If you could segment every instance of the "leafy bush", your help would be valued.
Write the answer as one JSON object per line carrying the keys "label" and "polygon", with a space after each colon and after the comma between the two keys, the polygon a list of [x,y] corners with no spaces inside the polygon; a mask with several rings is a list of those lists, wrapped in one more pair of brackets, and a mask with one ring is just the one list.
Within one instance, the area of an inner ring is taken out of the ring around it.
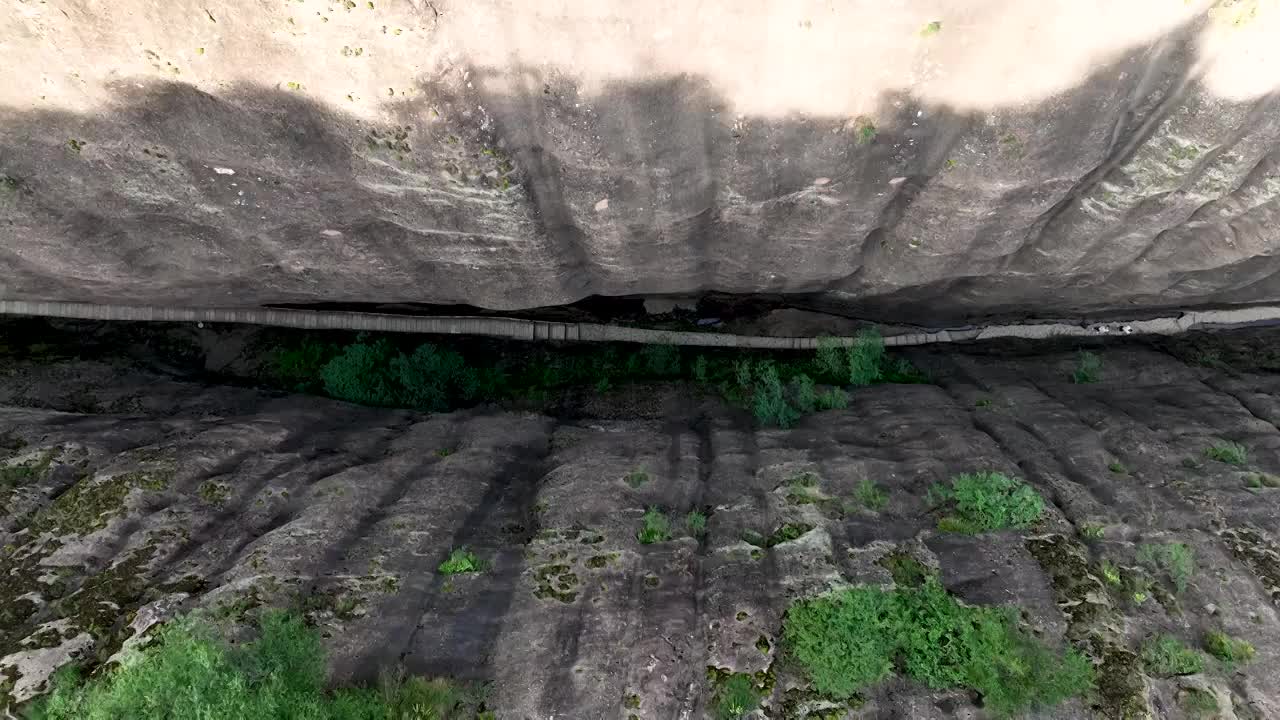
{"label": "leafy bush", "polygon": [[975,533],[1010,528],[1027,527],[1037,521],[1044,511],[1044,501],[1036,491],[1019,480],[997,472],[985,471],[958,475],[952,479],[950,486],[936,485],[930,492],[931,501],[951,508],[952,513],[939,520],[939,529],[958,532]]}
{"label": "leafy bush", "polygon": [[1072,381],[1077,384],[1097,383],[1100,378],[1102,360],[1095,354],[1089,351],[1081,350],[1078,355],[1076,367],[1071,376]]}
{"label": "leafy bush", "polygon": [[1166,544],[1144,544],[1138,548],[1137,557],[1139,563],[1154,571],[1164,571],[1173,583],[1178,593],[1184,592],[1195,570],[1194,558],[1191,549],[1183,543],[1170,543]]}
{"label": "leafy bush", "polygon": [[840,388],[832,388],[819,394],[817,398],[817,403],[818,409],[822,410],[843,409],[847,408],[849,401],[849,394]]}
{"label": "leafy bush", "polygon": [[670,539],[670,520],[658,507],[650,506],[642,517],[642,528],[637,534],[637,538],[641,544],[652,544]]}
{"label": "leafy bush", "polygon": [[728,676],[718,687],[715,694],[715,707],[717,720],[738,720],[749,713],[753,712],[759,705],[761,698],[761,694],[750,675],[743,673],[737,673]]}
{"label": "leafy bush", "polygon": [[638,355],[642,363],[643,373],[653,377],[679,377],[681,370],[680,350],[675,346],[668,344],[650,344],[643,347]]}
{"label": "leafy bush", "polygon": [[799,414],[811,414],[817,409],[818,400],[814,382],[808,375],[800,374],[793,382],[792,386],[794,390],[795,406]]}
{"label": "leafy bush", "polygon": [[776,367],[771,360],[762,360],[755,367],[755,385],[751,392],[754,416],[761,424],[787,428],[792,426],[800,418],[800,412],[788,402]]}
{"label": "leafy bush", "polygon": [[1149,672],[1157,677],[1168,677],[1193,674],[1201,672],[1203,668],[1203,658],[1200,653],[1188,648],[1175,638],[1169,635],[1162,635],[1145,643],[1142,649],[1142,659]]}
{"label": "leafy bush", "polygon": [[391,406],[396,405],[401,395],[391,368],[391,361],[396,355],[396,350],[390,342],[384,339],[373,343],[358,342],[347,346],[342,353],[328,362],[321,371],[325,391],[332,397],[368,405]]}
{"label": "leafy bush", "polygon": [[1246,447],[1238,443],[1232,442],[1227,442],[1206,448],[1204,455],[1210,459],[1229,464],[1236,465],[1244,465],[1247,461],[1248,452]]}
{"label": "leafy bush", "polygon": [[447,575],[481,572],[485,569],[484,562],[473,552],[465,548],[459,548],[451,551],[450,556],[437,567],[440,574]]}
{"label": "leafy bush", "polygon": [[812,357],[786,353],[740,355],[735,351],[701,352],[688,361],[680,348],[670,345],[645,345],[634,351],[616,345],[527,349],[508,359],[494,351],[463,353],[442,344],[424,343],[407,356],[388,338],[373,340],[364,336],[342,348],[305,340],[298,346],[276,351],[274,379],[293,389],[312,390],[322,387],[331,397],[376,406],[412,407],[428,411],[443,411],[482,402],[512,399],[534,403],[545,402],[560,388],[592,386],[601,394],[622,383],[639,380],[688,378],[704,387],[717,388],[727,400],[751,410],[761,425],[791,427],[801,416],[820,410],[848,407],[849,397],[843,386],[888,382],[921,382],[929,379],[906,361],[887,356],[882,337],[870,330],[861,332],[846,348],[824,339]]}
{"label": "leafy bush", "polygon": [[387,720],[391,718],[460,718],[474,700],[465,692],[447,683],[416,678],[379,689],[345,689],[330,693],[325,691],[326,658],[316,632],[306,627],[300,617],[274,611],[263,616],[258,639],[232,647],[215,635],[210,627],[190,618],[181,619],[159,630],[152,645],[129,655],[120,666],[85,684],[74,667],[63,668],[54,676],[52,693],[35,701],[27,713],[32,720],[169,720],[175,718],[253,718],[257,720]]}
{"label": "leafy bush", "polygon": [[1222,661],[1229,664],[1246,663],[1253,659],[1256,650],[1251,643],[1233,638],[1220,631],[1211,631],[1205,634],[1204,643],[1205,649],[1212,655]]}
{"label": "leafy bush", "polygon": [[315,389],[320,381],[322,368],[337,352],[337,348],[306,337],[298,346],[277,348],[273,354],[274,370],[276,378],[290,388],[300,392],[304,392]]}
{"label": "leafy bush", "polygon": [[885,353],[883,340],[877,331],[864,328],[855,338],[854,343],[847,348],[846,358],[847,374],[847,383],[856,386],[870,385],[882,377],[882,365]]}
{"label": "leafy bush", "polygon": [[1092,667],[1087,659],[1072,650],[1061,656],[1018,629],[1014,612],[1008,609],[964,606],[947,594],[935,577],[928,577],[920,587],[887,591],[871,587],[856,587],[797,602],[790,607],[784,620],[783,634],[787,649],[819,693],[843,700],[889,676],[897,668],[909,677],[936,689],[969,687],[982,694],[984,706],[1002,715],[1048,706],[1088,690],[1092,684]]}
{"label": "leafy bush", "polygon": [[389,361],[391,373],[402,389],[398,397],[399,403],[427,411],[444,411],[455,405],[476,399],[479,389],[479,377],[475,369],[468,367],[465,360],[459,353],[427,343],[419,346],[410,357],[401,354]]}

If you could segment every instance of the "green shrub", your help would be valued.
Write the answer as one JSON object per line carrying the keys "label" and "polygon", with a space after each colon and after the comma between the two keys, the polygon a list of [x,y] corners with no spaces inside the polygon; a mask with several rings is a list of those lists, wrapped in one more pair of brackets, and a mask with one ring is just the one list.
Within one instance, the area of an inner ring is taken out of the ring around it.
{"label": "green shrub", "polygon": [[1019,480],[997,472],[985,471],[958,475],[951,480],[951,486],[937,485],[929,492],[931,501],[949,508],[952,513],[939,521],[939,529],[959,532],[974,533],[1010,528],[1028,527],[1039,519],[1044,510],[1044,501],[1036,491]]}
{"label": "green shrub", "polygon": [[1173,583],[1178,593],[1184,592],[1195,570],[1194,558],[1191,549],[1184,543],[1170,543],[1166,544],[1144,544],[1138,548],[1137,557],[1139,563],[1153,571],[1164,571]]}
{"label": "green shrub", "polygon": [[831,388],[819,394],[817,398],[817,403],[818,409],[823,410],[844,409],[848,407],[849,399],[848,393],[839,388]]}
{"label": "green shrub", "polygon": [[443,575],[447,575],[482,572],[485,568],[484,562],[473,552],[465,548],[459,548],[451,551],[449,557],[439,565],[438,572]]}
{"label": "green shrub", "polygon": [[830,382],[841,383],[847,378],[847,363],[844,350],[834,339],[827,337],[818,338],[814,362],[819,377]]}
{"label": "green shrub", "polygon": [[727,676],[715,690],[715,708],[717,720],[738,720],[749,713],[753,712],[759,705],[762,695],[757,688],[754,680],[750,675],[743,673],[738,673]]}
{"label": "green shrub", "polygon": [[342,353],[328,362],[320,372],[326,393],[335,398],[368,405],[383,406],[394,406],[400,398],[400,391],[391,370],[391,361],[396,355],[396,350],[388,340],[379,340],[373,343],[358,342],[347,346]]}
{"label": "green shrub", "polygon": [[1204,451],[1204,455],[1210,459],[1233,465],[1244,465],[1247,461],[1247,448],[1239,443],[1231,442],[1225,442],[1208,448]]}
{"label": "green shrub", "polygon": [[1119,461],[1112,461],[1108,466],[1108,468],[1112,473],[1124,475],[1129,473],[1128,467]]}
{"label": "green shrub", "polygon": [[756,383],[752,391],[752,405],[755,418],[763,425],[771,425],[783,428],[790,428],[799,418],[801,413],[788,402],[776,367],[771,360],[763,360],[756,364],[755,373]]}
{"label": "green shrub", "polygon": [[1253,659],[1256,651],[1251,643],[1233,638],[1220,631],[1211,631],[1205,634],[1204,643],[1205,649],[1213,656],[1226,663],[1231,664],[1246,663]]}
{"label": "green shrub", "polygon": [[818,400],[814,382],[808,375],[800,374],[792,383],[795,406],[798,412],[803,415],[813,413],[817,408]]}
{"label": "green shrub", "polygon": [[681,370],[681,361],[679,348],[669,344],[650,344],[644,346],[639,353],[639,357],[643,365],[642,372],[652,377],[662,378],[679,377]]}
{"label": "green shrub", "polygon": [[624,481],[631,487],[637,489],[639,488],[648,482],[649,478],[648,474],[640,469],[632,472],[625,476]]}
{"label": "green shrub", "polygon": [[696,358],[692,367],[692,375],[695,382],[700,385],[705,385],[708,381],[708,362],[705,355],[699,354]]}
{"label": "green shrub", "polygon": [[409,357],[401,354],[390,361],[390,373],[402,389],[396,403],[431,412],[444,411],[458,404],[475,399],[479,390],[479,377],[475,370],[468,367],[463,357],[457,352],[426,343],[421,345]]}
{"label": "green shrub", "polygon": [[336,348],[331,345],[319,342],[310,338],[304,338],[297,346],[277,348],[273,354],[274,374],[278,380],[288,387],[301,392],[317,389],[320,382],[322,369],[337,352]]}
{"label": "green shrub", "polygon": [[888,677],[896,669],[933,689],[968,687],[982,694],[984,706],[1001,715],[1054,705],[1066,698],[1086,692],[1092,686],[1092,667],[1086,658],[1072,651],[1060,656],[1017,628],[1016,614],[1008,609],[964,606],[947,594],[935,577],[928,577],[919,588],[887,591],[870,587],[854,587],[794,603],[784,618],[783,635],[789,655],[805,672],[815,691],[842,700]]}
{"label": "green shrub", "polygon": [[1187,647],[1171,635],[1162,635],[1145,643],[1142,649],[1142,659],[1149,672],[1153,675],[1160,677],[1195,674],[1203,671],[1203,658],[1200,653]]}
{"label": "green shrub", "polygon": [[128,656],[122,664],[85,684],[74,667],[63,668],[54,676],[52,693],[34,702],[27,714],[33,720],[169,720],[179,718],[282,720],[382,720],[408,718],[453,718],[468,712],[469,694],[443,682],[414,679],[377,689],[325,690],[326,659],[316,631],[307,628],[300,617],[274,611],[263,616],[257,640],[232,646],[216,636],[210,627],[187,617],[158,630],[154,643]]}
{"label": "green shrub", "polygon": [[846,350],[847,383],[854,386],[868,386],[882,377],[882,365],[885,355],[884,342],[878,332],[872,329],[864,329],[858,333],[853,342]]}
{"label": "green shrub", "polygon": [[1081,350],[1078,355],[1076,367],[1071,376],[1072,381],[1077,384],[1097,383],[1100,378],[1102,360],[1095,354],[1089,351]]}
{"label": "green shrub", "polygon": [[670,539],[670,521],[666,515],[656,507],[650,506],[642,517],[642,528],[637,534],[637,538],[641,544],[652,544]]}

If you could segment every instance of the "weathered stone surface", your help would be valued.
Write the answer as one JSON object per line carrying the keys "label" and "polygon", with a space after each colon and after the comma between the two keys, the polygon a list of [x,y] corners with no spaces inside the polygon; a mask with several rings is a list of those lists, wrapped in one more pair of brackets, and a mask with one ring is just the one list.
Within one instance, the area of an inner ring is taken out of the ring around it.
{"label": "weathered stone surface", "polygon": [[826,305],[891,320],[934,322],[991,314],[1280,300],[1275,261],[1277,111],[1279,11],[1257,0],[1099,2],[933,1],[898,6],[870,0],[819,6],[716,0],[691,10],[681,2],[440,0],[168,3],[16,2],[0,23],[7,79],[0,93],[0,292],[10,298],[219,306],[326,301],[469,303],[498,309],[553,305],[595,294],[810,293]]}
{"label": "weathered stone surface", "polygon": [[[1240,717],[1280,716],[1280,658],[1278,490],[1247,486],[1250,472],[1280,472],[1280,380],[1270,374],[1186,365],[1167,352],[1131,345],[1102,352],[1101,383],[1072,385],[1073,353],[917,352],[911,359],[935,376],[937,385],[879,386],[853,392],[849,409],[812,415],[791,431],[753,429],[747,416],[681,388],[627,389],[578,408],[575,418],[478,410],[435,415],[359,408],[327,400],[197,384],[98,361],[10,362],[0,381],[0,426],[11,465],[49,456],[39,476],[16,485],[5,499],[0,673],[24,693],[40,687],[32,646],[66,649],[41,653],[43,669],[54,654],[106,659],[132,630],[184,603],[241,616],[260,604],[301,603],[326,634],[336,680],[371,679],[383,668],[493,680],[498,718],[701,717],[709,695],[707,667],[773,674],[772,718],[797,679],[778,658],[781,617],[790,600],[844,583],[891,583],[884,556],[903,551],[938,569],[948,587],[968,602],[1018,605],[1028,626],[1051,642],[1076,642],[1102,663],[1104,717],[1171,716],[1180,687],[1207,687]],[[1025,478],[1050,504],[1045,520],[1029,531],[962,536],[940,533],[926,493],[933,484],[974,469],[996,469]],[[1195,647],[1211,628],[1250,640],[1259,653],[1251,664],[1184,679],[1143,679],[1130,653],[1155,632],[1170,632]],[[1129,573],[1141,543],[1177,541],[1192,547],[1197,568],[1183,594],[1161,591],[1139,603],[1106,583],[1099,563],[1105,558]],[[869,693],[860,717],[973,718],[972,698],[895,680]],[[650,505],[672,513],[675,538],[651,545],[637,543],[640,514]],[[492,563],[482,575],[440,576],[435,568],[451,549],[462,545]],[[1248,465],[1239,468],[1204,459],[1204,448],[1226,438],[1248,446]],[[813,527],[796,540],[761,549],[743,540],[752,532],[768,535],[785,522]],[[864,478],[879,484],[889,499],[878,511],[853,502]],[[682,516],[699,507],[711,511],[705,539],[684,532]],[[1040,717],[1090,718],[1086,703],[1072,702]],[[792,481],[806,472],[817,478],[797,495]],[[638,418],[633,396],[648,398]]]}

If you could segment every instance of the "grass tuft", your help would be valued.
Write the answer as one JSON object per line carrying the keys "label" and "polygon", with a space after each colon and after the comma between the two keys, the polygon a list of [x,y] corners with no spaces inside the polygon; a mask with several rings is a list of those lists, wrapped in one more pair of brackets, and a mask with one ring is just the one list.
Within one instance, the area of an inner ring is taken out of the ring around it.
{"label": "grass tuft", "polygon": [[1191,549],[1185,543],[1149,544],[1140,545],[1136,557],[1138,562],[1152,571],[1163,571],[1172,582],[1178,593],[1184,592],[1195,571],[1194,555]]}
{"label": "grass tuft", "polygon": [[1142,649],[1142,659],[1149,673],[1159,677],[1169,677],[1200,673],[1203,669],[1203,657],[1199,652],[1187,647],[1173,636],[1162,635],[1145,643]]}
{"label": "grass tuft", "polygon": [[878,511],[884,508],[888,502],[888,494],[870,479],[862,479],[855,488],[854,496],[857,501],[865,507],[873,511]]}
{"label": "grass tuft", "polygon": [[707,522],[708,519],[706,514],[700,511],[695,510],[689,512],[686,516],[686,526],[690,534],[696,538],[701,538],[706,534]]}
{"label": "grass tuft", "polygon": [[756,709],[759,705],[762,695],[751,675],[743,673],[737,673],[726,676],[716,689],[714,701],[716,720],[739,720]]}
{"label": "grass tuft", "polygon": [[1204,455],[1209,459],[1233,465],[1244,465],[1247,461],[1247,449],[1243,445],[1233,442],[1225,442],[1220,444],[1209,447],[1204,451]]}
{"label": "grass tuft", "polygon": [[650,506],[642,517],[642,526],[636,537],[641,544],[651,544],[668,540],[671,536],[670,529],[670,520],[658,507]]}

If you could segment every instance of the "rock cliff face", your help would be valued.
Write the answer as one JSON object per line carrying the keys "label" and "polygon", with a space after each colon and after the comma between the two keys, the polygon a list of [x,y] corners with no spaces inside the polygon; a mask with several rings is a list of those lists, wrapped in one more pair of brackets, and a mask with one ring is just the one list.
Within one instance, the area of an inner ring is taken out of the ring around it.
{"label": "rock cliff face", "polygon": [[[201,385],[110,361],[9,361],[0,382],[0,424],[5,448],[0,667],[11,697],[37,692],[51,667],[71,657],[101,661],[147,623],[193,605],[219,609],[234,619],[262,604],[301,603],[329,638],[335,680],[370,679],[382,668],[492,680],[499,718],[702,717],[709,699],[708,668],[765,674],[773,684],[768,717],[802,717],[794,670],[779,660],[781,615],[792,600],[843,583],[891,584],[884,558],[905,552],[939,572],[946,587],[969,603],[1019,606],[1026,624],[1050,643],[1075,642],[1099,662],[1100,695],[1058,707],[1043,717],[1181,717],[1178,700],[1191,689],[1213,693],[1224,718],[1280,717],[1280,490],[1272,473],[1280,470],[1280,379],[1257,368],[1261,346],[1192,343],[1166,351],[1134,344],[1102,351],[1099,383],[1072,384],[1073,353],[917,353],[911,359],[934,374],[936,385],[875,386],[855,392],[847,410],[818,413],[789,431],[754,429],[747,415],[678,387],[623,388],[566,417],[481,410],[434,415],[361,408],[323,399]],[[982,468],[1022,477],[1048,501],[1047,515],[1029,530],[967,535],[941,532],[926,493],[933,484]],[[1251,663],[1170,679],[1145,676],[1136,650],[1156,633],[1170,633],[1195,648],[1211,629],[1250,640],[1258,650]],[[868,693],[860,717],[971,718],[973,698],[895,680]],[[1111,577],[1136,577],[1144,547],[1185,543],[1195,560],[1183,591],[1160,576],[1141,596]],[[695,508],[709,513],[706,537],[691,538],[677,521],[675,539],[642,546],[635,535],[649,505],[678,517]],[[435,569],[452,548],[467,546],[491,564],[483,574],[443,577]],[[1248,458],[1239,466],[1208,459],[1205,450],[1228,440],[1245,446]],[[747,540],[789,524],[799,536],[764,548]],[[865,480],[884,492],[883,504],[859,490]]]}
{"label": "rock cliff face", "polygon": [[990,314],[1280,300],[1276,268],[1277,157],[1280,12],[1262,0],[1067,2],[800,3],[782,8],[764,1],[634,3],[624,0],[511,3],[498,0],[309,0],[285,3],[19,1],[0,20],[0,53],[10,74],[0,93],[0,290],[6,298],[223,306],[328,301],[465,303],[503,309],[561,304],[590,295],[689,295],[708,290],[814,294],[830,307],[891,320],[937,322]]}

